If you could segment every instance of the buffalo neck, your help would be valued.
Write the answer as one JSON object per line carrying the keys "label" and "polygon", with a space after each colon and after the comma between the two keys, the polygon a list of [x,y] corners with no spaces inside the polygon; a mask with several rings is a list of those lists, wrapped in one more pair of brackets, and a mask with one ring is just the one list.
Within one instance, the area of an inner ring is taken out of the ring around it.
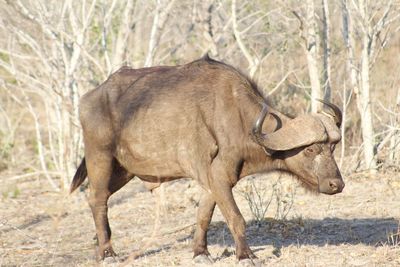
{"label": "buffalo neck", "polygon": [[242,168],[238,178],[242,178],[249,175],[253,175],[259,173],[266,173],[276,171],[288,171],[284,159],[278,156],[275,156],[275,153],[271,155],[267,152],[259,145],[255,144],[249,151],[248,157],[244,160]]}
{"label": "buffalo neck", "polygon": [[[256,120],[261,113],[262,105],[258,103],[256,104],[253,103],[243,107],[241,111],[243,117],[247,117],[242,121],[247,121],[251,122],[245,126],[248,136],[245,147],[245,156],[242,168],[239,177],[241,178],[250,175],[275,171],[288,171],[284,159],[280,156],[280,152],[274,153],[267,151],[260,145],[255,142],[251,137],[252,128]],[[270,107],[263,124],[262,131],[265,134],[272,133],[280,128],[290,120],[290,118]]]}

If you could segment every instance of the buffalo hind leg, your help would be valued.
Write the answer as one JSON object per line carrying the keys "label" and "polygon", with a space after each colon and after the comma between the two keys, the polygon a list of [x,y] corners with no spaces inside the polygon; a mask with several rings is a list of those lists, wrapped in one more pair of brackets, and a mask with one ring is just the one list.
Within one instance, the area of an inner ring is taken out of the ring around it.
{"label": "buffalo hind leg", "polygon": [[155,183],[144,181],[144,186],[150,191],[152,195],[156,200],[156,204],[155,217],[153,229],[151,236],[151,238],[155,238],[159,232],[160,231],[161,223],[161,217],[166,216],[167,213],[164,202],[165,198],[163,190],[164,190],[163,185],[161,182],[155,182]]}
{"label": "buffalo hind leg", "polygon": [[107,212],[108,212],[108,207],[107,203],[110,196],[117,191],[129,181],[134,176],[127,173],[125,169],[108,153],[96,151],[98,153],[90,153],[87,157],[87,166],[89,181],[89,187],[90,191],[89,196],[89,204],[92,211],[96,229],[96,233],[99,246],[98,256],[101,261],[106,257],[116,256],[111,244],[111,230],[109,224]]}
{"label": "buffalo hind leg", "polygon": [[212,263],[212,260],[208,251],[207,246],[207,232],[215,207],[216,203],[212,195],[204,190],[204,192],[201,197],[197,213],[197,219],[196,228],[194,236],[193,245],[194,259],[196,263]]}
{"label": "buffalo hind leg", "polygon": [[165,201],[165,187],[163,183],[159,182],[151,182],[143,181],[144,185],[151,193],[156,199],[156,225],[154,229],[155,232],[156,230],[156,226],[161,226],[159,225],[161,222],[161,218],[159,217],[165,217],[167,213],[167,207]]}

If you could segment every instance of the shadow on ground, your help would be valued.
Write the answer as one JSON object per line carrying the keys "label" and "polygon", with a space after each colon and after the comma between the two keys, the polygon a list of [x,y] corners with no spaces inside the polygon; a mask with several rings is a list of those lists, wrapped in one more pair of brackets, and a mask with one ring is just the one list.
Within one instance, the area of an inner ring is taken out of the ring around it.
{"label": "shadow on ground", "polygon": [[[310,245],[317,246],[351,244],[350,245],[362,244],[377,247],[388,243],[390,235],[398,232],[399,221],[393,218],[367,218],[351,219],[325,218],[321,220],[313,219],[297,219],[282,221],[268,219],[260,223],[255,221],[251,221],[247,223],[247,238],[248,242],[251,247],[264,246],[272,245],[278,255],[280,248],[292,245]],[[220,221],[211,223],[208,234],[208,245],[234,246],[234,242],[225,222]],[[182,237],[177,240],[179,242],[185,242],[193,237],[193,230],[192,233]],[[161,249],[155,249],[146,252],[141,256],[154,254],[161,250]],[[170,250],[171,244],[163,245],[162,250]]]}
{"label": "shadow on ground", "polygon": [[[255,246],[272,245],[276,246],[305,245],[323,246],[327,245],[356,244],[362,244],[370,246],[379,246],[388,242],[388,238],[390,234],[397,233],[399,224],[399,221],[393,218],[361,218],[351,219],[325,218],[321,220],[311,219],[297,219],[284,221],[268,220],[259,223],[255,221],[251,221],[247,223],[247,237],[250,246]],[[208,238],[209,244],[213,244],[220,243],[222,237],[225,243],[230,245],[234,243],[231,237],[229,230],[224,222],[216,222],[211,225]],[[221,237],[221,232],[225,235]]]}

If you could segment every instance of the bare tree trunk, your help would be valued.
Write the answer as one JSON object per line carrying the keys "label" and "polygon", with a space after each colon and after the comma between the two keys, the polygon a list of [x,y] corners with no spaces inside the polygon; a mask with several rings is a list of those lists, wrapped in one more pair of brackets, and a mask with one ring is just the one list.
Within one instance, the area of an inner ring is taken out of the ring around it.
{"label": "bare tree trunk", "polygon": [[397,94],[396,102],[394,112],[397,116],[396,115],[393,121],[393,123],[394,129],[391,131],[394,131],[390,139],[389,155],[389,159],[391,162],[391,164],[399,166],[400,162],[400,89],[399,87]]}
{"label": "bare tree trunk", "polygon": [[213,27],[212,22],[212,13],[216,6],[215,0],[209,0],[203,1],[197,4],[193,4],[193,10],[192,23],[193,27],[199,27],[202,31],[202,35],[205,40],[205,44],[202,47],[203,53],[209,52],[213,56],[218,58],[218,46],[215,39]]}
{"label": "bare tree trunk", "polygon": [[353,32],[352,27],[353,29],[353,23],[354,22],[350,21],[350,17],[349,10],[347,4],[347,0],[342,0],[342,8],[343,30],[343,37],[347,51],[347,61],[346,59],[347,70],[350,74],[350,81],[352,86],[352,90],[357,91],[358,89],[357,69],[354,65],[355,58],[354,49],[355,44]]}
{"label": "bare tree trunk", "polygon": [[[343,123],[343,125],[340,130],[341,130],[341,134],[342,138],[341,139],[341,154],[340,156],[339,167],[342,168],[343,163],[345,155],[346,145],[345,136],[345,132],[346,128],[345,123]],[[346,121],[347,117],[347,106],[350,101],[347,101],[346,94],[347,96],[347,89],[345,83],[343,86],[342,98],[343,96],[342,103],[342,118],[343,122],[347,122]]]}
{"label": "bare tree trunk", "polygon": [[160,0],[156,0],[156,8],[150,35],[148,50],[144,65],[146,67],[153,65],[153,61],[155,53],[161,37],[161,33],[168,18],[169,13],[175,2],[175,0],[172,0],[167,3]]}
{"label": "bare tree trunk", "polygon": [[71,110],[64,108],[61,110],[64,124],[63,126],[64,140],[64,163],[65,174],[62,178],[64,180],[62,184],[65,190],[69,187],[69,183],[75,169],[77,162],[74,161],[74,151],[79,148],[80,130],[74,125],[79,125],[78,114],[79,96],[80,98],[77,81],[76,72],[81,61],[82,53],[82,49],[86,36],[86,32],[90,24],[95,7],[96,2],[95,0],[90,3],[87,14],[82,13],[84,20],[80,21],[71,0],[68,5],[69,20],[74,38],[72,47],[70,50],[71,55],[67,64],[66,75],[64,82],[64,88],[62,91],[62,102],[65,106],[71,104]]}
{"label": "bare tree trunk", "polygon": [[323,36],[322,40],[323,48],[323,82],[324,100],[329,101],[331,100],[331,75],[330,52],[330,27],[329,10],[328,1],[326,0],[322,0],[322,6],[323,20],[322,18],[323,26]]}
{"label": "bare tree trunk", "polygon": [[346,89],[345,82],[343,88],[343,106],[342,110],[343,114],[343,125],[341,129],[342,138],[341,141],[341,157],[339,165],[342,167],[343,162],[345,155],[346,142],[345,133],[346,128],[347,108],[351,101],[352,93],[358,90],[357,71],[354,65],[354,38],[352,28],[350,24],[349,9],[348,10],[347,0],[342,0],[341,5],[342,12],[343,38],[346,48],[347,52],[346,63],[346,73],[350,73],[350,90]]}
{"label": "bare tree trunk", "polygon": [[129,36],[132,20],[132,15],[134,7],[134,5],[133,0],[127,0],[123,15],[123,19],[121,23],[120,28],[118,32],[117,38],[113,55],[112,65],[112,69],[116,69],[117,68],[122,64],[126,63],[126,51],[128,43],[127,41]]}
{"label": "bare tree trunk", "polygon": [[361,84],[359,94],[357,95],[357,99],[360,115],[361,113],[361,123],[362,133],[364,145],[364,155],[366,167],[373,170],[377,167],[375,158],[374,153],[374,132],[373,128],[371,104],[370,95],[369,72],[369,66],[368,43],[369,41],[366,33],[363,37],[363,45],[361,67]]}
{"label": "bare tree trunk", "polygon": [[306,3],[307,7],[306,14],[306,28],[307,33],[306,38],[306,52],[309,75],[311,86],[311,108],[312,112],[316,112],[320,107],[320,103],[315,99],[320,99],[323,97],[323,93],[321,89],[319,76],[318,63],[318,39],[316,31],[315,10],[314,4],[314,0],[307,0]]}
{"label": "bare tree trunk", "polygon": [[258,67],[260,62],[257,58],[252,56],[243,42],[242,38],[238,29],[237,21],[236,8],[236,0],[232,0],[231,8],[232,18],[232,26],[234,35],[237,43],[241,51],[245,57],[248,62],[248,66],[249,72],[250,77],[253,77]]}
{"label": "bare tree trunk", "polygon": [[361,77],[360,82],[360,90],[356,93],[358,106],[361,117],[361,127],[364,146],[364,152],[365,166],[373,172],[377,169],[377,164],[374,151],[375,140],[374,139],[374,131],[373,126],[370,93],[370,75],[369,71],[370,65],[370,57],[371,49],[370,45],[371,32],[370,28],[367,8],[365,0],[359,0],[359,9],[363,25],[361,61],[361,69],[360,73]]}
{"label": "bare tree trunk", "polygon": [[160,0],[157,0],[156,3],[157,4],[154,16],[151,30],[150,34],[150,38],[148,48],[148,50],[144,65],[146,67],[151,66],[153,62],[154,52],[155,54],[156,41],[158,32],[159,22],[159,18],[161,10],[161,5]]}
{"label": "bare tree trunk", "polygon": [[143,66],[143,59],[144,61],[143,55],[145,54],[146,46],[143,42],[143,37],[147,31],[146,24],[138,22],[145,21],[147,14],[147,10],[140,7],[140,1],[137,1],[135,7],[134,11],[134,15],[136,19],[135,24],[135,28],[132,37],[132,41],[133,45],[128,51],[130,54],[130,62],[133,68],[139,68]]}
{"label": "bare tree trunk", "polygon": [[41,127],[39,121],[38,116],[32,106],[30,98],[25,96],[28,109],[34,120],[36,137],[37,147],[38,151],[38,155],[43,172],[49,183],[55,191],[60,191],[59,187],[58,187],[49,174],[47,166],[46,158],[44,150],[44,146],[42,140],[41,130],[40,127]]}
{"label": "bare tree trunk", "polygon": [[371,43],[374,42],[369,20],[367,7],[364,0],[359,0],[358,3],[357,10],[360,17],[358,24],[362,31],[362,37],[361,41],[362,45],[362,49],[360,59],[360,67],[355,67],[354,36],[354,30],[357,14],[351,13],[346,0],[342,0],[343,22],[343,35],[347,49],[347,67],[350,74],[350,80],[356,97],[357,105],[360,115],[363,144],[364,164],[365,168],[374,172],[377,167],[377,163],[374,148],[375,144],[370,93],[370,57],[374,52]]}

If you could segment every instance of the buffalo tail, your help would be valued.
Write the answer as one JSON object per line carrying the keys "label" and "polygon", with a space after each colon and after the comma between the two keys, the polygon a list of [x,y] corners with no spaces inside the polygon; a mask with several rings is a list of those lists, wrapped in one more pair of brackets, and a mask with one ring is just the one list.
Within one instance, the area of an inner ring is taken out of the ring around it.
{"label": "buffalo tail", "polygon": [[78,168],[74,176],[72,183],[71,182],[70,193],[71,193],[74,191],[83,183],[87,176],[87,170],[86,165],[85,158],[83,158],[81,163]]}

